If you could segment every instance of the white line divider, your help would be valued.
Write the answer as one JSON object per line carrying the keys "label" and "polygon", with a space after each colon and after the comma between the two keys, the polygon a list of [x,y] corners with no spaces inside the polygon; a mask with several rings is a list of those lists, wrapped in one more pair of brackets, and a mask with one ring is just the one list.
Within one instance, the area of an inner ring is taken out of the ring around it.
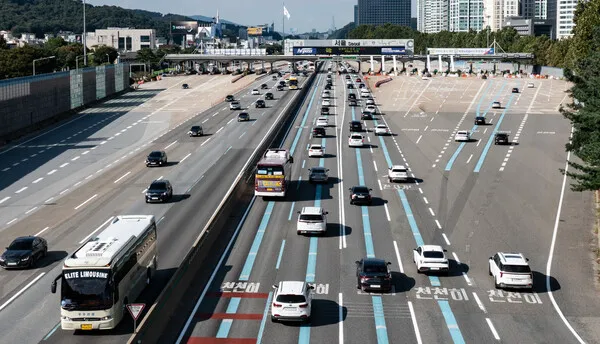
{"label": "white line divider", "polygon": [[26,286],[21,289],[8,300],[0,306],[0,311],[1,311],[22,294],[46,274],[47,273],[43,272],[42,273],[26,285]]}
{"label": "white line divider", "polygon": [[479,298],[476,292],[472,292],[473,296],[480,309],[485,313],[487,313],[487,311],[485,307]]}
{"label": "white line divider", "polygon": [[92,200],[97,197],[97,194],[95,194],[88,199],[79,205],[74,208],[76,210],[77,210]]}
{"label": "white line divider", "polygon": [[500,339],[499,335],[491,321],[490,318],[486,318],[486,321],[495,339],[499,341]]}
{"label": "white line divider", "polygon": [[47,227],[46,227],[36,234],[35,235],[35,236],[39,236],[40,235],[50,228],[48,225]]}
{"label": "white line divider", "polygon": [[415,335],[417,340],[417,344],[421,344],[423,343],[421,337],[420,332],[416,318],[413,306],[411,301],[408,301],[407,303],[408,305],[412,321],[413,327],[414,327]]}
{"label": "white line divider", "polygon": [[339,296],[339,303],[338,301],[339,307],[339,335],[338,333],[339,340],[339,344],[343,344],[344,342],[343,318],[343,295],[340,291]]}
{"label": "white line divider", "polygon": [[164,148],[165,150],[169,148],[178,142],[177,141],[176,139],[175,141],[171,143]]}
{"label": "white line divider", "polygon": [[393,243],[399,268],[400,272],[400,273],[404,274],[404,270],[401,259],[397,243],[395,240]]}

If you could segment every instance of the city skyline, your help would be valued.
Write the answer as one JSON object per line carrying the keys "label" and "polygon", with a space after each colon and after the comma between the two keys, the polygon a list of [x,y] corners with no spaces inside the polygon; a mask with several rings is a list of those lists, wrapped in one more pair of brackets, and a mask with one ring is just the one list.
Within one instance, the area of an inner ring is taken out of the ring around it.
{"label": "city skyline", "polygon": [[[199,15],[210,17],[215,16],[218,9],[220,17],[238,24],[248,26],[270,23],[274,22],[276,31],[282,31],[283,9],[284,1],[276,0],[262,0],[260,4],[239,0],[234,0],[221,3],[203,2],[200,7],[198,1],[184,0],[177,2],[177,6],[167,2],[156,0],[85,0],[89,5],[100,6],[104,5],[117,6],[129,9],[137,9],[155,12],[179,14],[188,16]],[[320,32],[328,31],[332,24],[332,15],[335,19],[336,28],[341,28],[354,20],[354,6],[359,1],[355,0],[338,0],[334,2],[325,2],[317,0],[307,0],[301,3],[291,2],[284,3],[290,14],[290,19],[285,19],[285,30],[287,34],[291,28],[296,28],[298,33],[310,32],[313,28]],[[416,17],[416,0],[411,0],[411,17]]]}

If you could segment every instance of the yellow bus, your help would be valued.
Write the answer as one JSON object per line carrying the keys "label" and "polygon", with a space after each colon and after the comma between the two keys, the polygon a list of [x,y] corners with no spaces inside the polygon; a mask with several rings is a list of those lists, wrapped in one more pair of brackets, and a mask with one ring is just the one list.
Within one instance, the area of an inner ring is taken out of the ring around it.
{"label": "yellow bus", "polygon": [[289,89],[292,90],[297,90],[298,88],[298,79],[295,77],[290,77],[289,80]]}

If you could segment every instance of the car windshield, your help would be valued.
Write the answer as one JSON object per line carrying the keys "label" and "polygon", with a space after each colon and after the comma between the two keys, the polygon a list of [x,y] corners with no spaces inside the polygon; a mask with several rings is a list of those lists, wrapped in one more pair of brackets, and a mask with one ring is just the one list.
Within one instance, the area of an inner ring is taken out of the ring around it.
{"label": "car windshield", "polygon": [[320,167],[316,167],[312,169],[311,168],[311,173],[316,174],[321,174],[325,173],[325,169]]}
{"label": "car windshield", "polygon": [[313,145],[309,148],[315,150],[319,150],[323,148],[319,145]]}
{"label": "car windshield", "polygon": [[149,191],[161,191],[166,190],[166,183],[162,182],[155,182],[151,184],[149,188]]}
{"label": "car windshield", "polygon": [[281,294],[277,296],[276,300],[277,302],[288,303],[305,303],[306,301],[304,295],[289,295]]}
{"label": "car windshield", "polygon": [[378,125],[377,128],[381,129],[385,129],[388,128],[384,125]]}
{"label": "car windshield", "polygon": [[313,214],[301,214],[299,218],[300,221],[307,222],[323,222],[323,219],[321,215]]}
{"label": "car windshield", "polygon": [[530,273],[531,271],[530,267],[527,265],[504,265],[502,270],[505,272],[522,273]]}
{"label": "car windshield", "polygon": [[355,193],[359,193],[364,194],[369,193],[369,191],[367,187],[354,187],[353,192]]}
{"label": "car windshield", "polygon": [[362,136],[358,135],[353,135],[352,134],[351,139],[362,139]]}
{"label": "car windshield", "polygon": [[425,258],[436,258],[443,259],[444,257],[444,256],[443,252],[437,251],[425,251],[424,250],[423,255]]}
{"label": "car windshield", "polygon": [[387,273],[387,269],[386,265],[382,264],[374,264],[370,263],[372,264],[365,264],[364,267],[364,272],[367,273]]}
{"label": "car windshield", "polygon": [[395,168],[391,171],[394,172],[408,172],[406,171],[408,170],[399,168]]}
{"label": "car windshield", "polygon": [[283,175],[283,167],[281,166],[271,166],[259,165],[257,168],[257,174],[262,175]]}
{"label": "car windshield", "polygon": [[112,305],[112,287],[109,270],[66,270],[62,276],[61,293],[61,308],[68,310],[98,310],[110,308]]}
{"label": "car windshield", "polygon": [[461,135],[467,135],[468,132],[464,131],[460,131],[456,134]]}
{"label": "car windshield", "polygon": [[149,157],[161,157],[162,153],[159,151],[153,151],[155,152],[151,152],[149,155]]}
{"label": "car windshield", "polygon": [[190,129],[193,131],[199,131],[200,129],[200,127],[198,126],[194,126]]}
{"label": "car windshield", "polygon": [[8,248],[8,250],[30,250],[32,246],[32,241],[34,240],[16,240],[12,242]]}

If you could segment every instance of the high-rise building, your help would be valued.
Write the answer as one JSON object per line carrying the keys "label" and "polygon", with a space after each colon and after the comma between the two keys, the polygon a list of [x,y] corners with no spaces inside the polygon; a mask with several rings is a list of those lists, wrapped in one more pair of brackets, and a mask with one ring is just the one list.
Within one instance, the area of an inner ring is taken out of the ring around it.
{"label": "high-rise building", "polygon": [[357,13],[358,25],[382,25],[388,23],[396,25],[410,26],[411,12],[411,0],[358,0]]}
{"label": "high-rise building", "polygon": [[354,20],[355,26],[356,26],[360,25],[358,21],[358,5],[354,5]]}
{"label": "high-rise building", "polygon": [[418,31],[426,33],[435,33],[449,29],[448,4],[448,0],[417,0],[417,27]]}
{"label": "high-rise building", "polygon": [[456,32],[467,32],[470,30],[481,31],[484,27],[484,0],[449,0],[449,31]]}
{"label": "high-rise building", "polygon": [[556,8],[556,34],[558,39],[568,38],[572,36],[572,29],[574,28],[575,24],[573,20],[575,11],[578,1],[579,0],[558,0]]}

